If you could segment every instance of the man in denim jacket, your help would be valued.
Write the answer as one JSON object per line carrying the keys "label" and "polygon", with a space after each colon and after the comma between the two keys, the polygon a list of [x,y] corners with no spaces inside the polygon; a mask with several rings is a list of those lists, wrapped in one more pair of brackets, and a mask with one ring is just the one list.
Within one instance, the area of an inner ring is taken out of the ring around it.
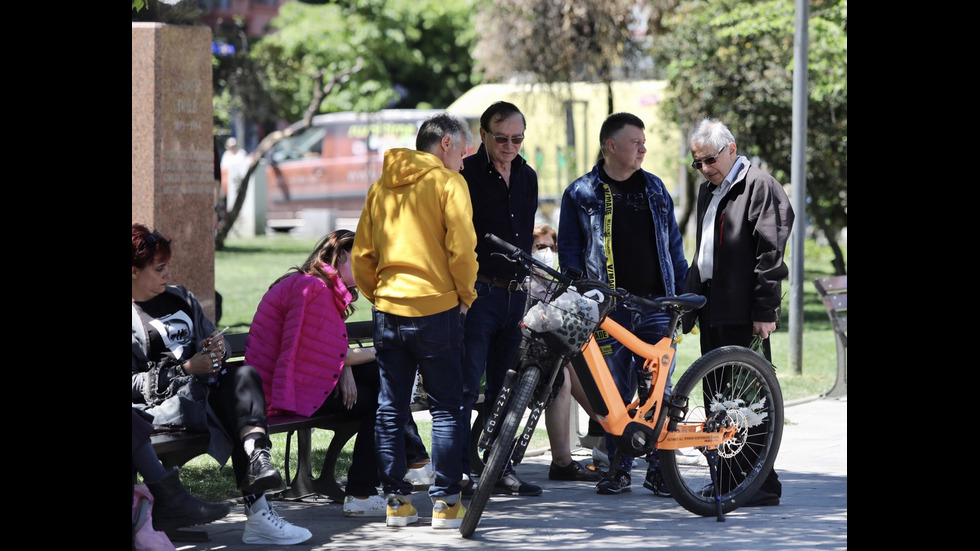
{"label": "man in denim jacket", "polygon": [[[577,179],[566,188],[562,197],[559,227],[558,257],[562,271],[577,269],[589,278],[602,280],[615,287],[625,288],[635,295],[650,297],[674,296],[682,291],[688,267],[671,197],[661,179],[641,168],[646,151],[644,125],[641,119],[629,113],[617,113],[607,117],[600,130],[600,146],[603,157],[590,172]],[[644,361],[599,329],[596,338],[625,403],[630,403],[638,388],[638,371]],[[667,314],[642,309],[637,313],[618,307],[609,316],[647,342],[656,342],[664,336],[669,319]],[[632,457],[622,457],[619,465],[611,465],[607,477],[596,486],[599,494],[616,494],[630,490]],[[659,475],[659,463],[655,455],[648,458],[650,462],[645,486],[658,495],[670,496]],[[615,444],[607,434],[607,452],[611,458],[615,451]]]}

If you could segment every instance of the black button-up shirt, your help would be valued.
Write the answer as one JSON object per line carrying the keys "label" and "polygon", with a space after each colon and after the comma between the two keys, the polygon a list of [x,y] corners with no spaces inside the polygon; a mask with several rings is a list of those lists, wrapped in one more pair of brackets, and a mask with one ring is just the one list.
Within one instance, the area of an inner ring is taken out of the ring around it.
{"label": "black button-up shirt", "polygon": [[536,173],[519,154],[512,162],[509,188],[488,157],[486,147],[482,143],[476,153],[464,159],[462,173],[468,184],[474,215],[473,221],[477,237],[477,252],[479,268],[479,274],[504,280],[519,279],[523,277],[517,265],[490,255],[498,250],[484,238],[486,233],[491,233],[529,253],[533,242],[533,230],[538,202],[538,183]]}

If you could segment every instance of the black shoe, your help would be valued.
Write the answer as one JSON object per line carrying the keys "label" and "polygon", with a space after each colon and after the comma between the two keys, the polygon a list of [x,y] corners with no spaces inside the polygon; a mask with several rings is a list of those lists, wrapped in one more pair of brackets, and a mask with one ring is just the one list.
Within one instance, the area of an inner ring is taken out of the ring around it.
{"label": "black shoe", "polygon": [[[699,494],[703,497],[713,497],[713,493],[714,489],[713,483],[708,483],[700,490]],[[723,488],[719,495],[724,495],[730,492],[732,490]]]}
{"label": "black shoe", "polygon": [[776,506],[780,505],[780,496],[776,494],[760,489],[750,500],[742,505],[742,507]]}
{"label": "black shoe", "polygon": [[618,494],[631,491],[631,477],[629,473],[622,470],[618,470],[615,475],[602,479],[596,486],[597,494]]}
{"label": "black shoe", "polygon": [[645,488],[652,491],[656,496],[663,497],[672,497],[672,495],[665,483],[659,467],[653,466],[651,465],[648,469],[643,486]]}
{"label": "black shoe", "polygon": [[251,453],[248,470],[240,490],[246,494],[251,494],[260,495],[267,490],[280,488],[283,482],[280,474],[273,466],[271,462],[271,454],[269,448],[257,448]]}
{"label": "black shoe", "polygon": [[[780,503],[780,496],[774,493],[761,489],[756,492],[756,493],[749,501],[741,505],[741,507],[774,506],[778,506]],[[713,497],[713,485],[709,483],[699,492],[702,497]]]}
{"label": "black shoe", "polygon": [[146,484],[154,498],[152,513],[153,528],[159,531],[165,531],[193,525],[206,524],[224,517],[230,512],[230,505],[225,502],[212,503],[204,501],[194,496],[181,484],[177,469],[172,467],[160,480]]}
{"label": "black shoe", "polygon": [[523,496],[540,496],[542,493],[542,488],[538,486],[521,481],[514,472],[503,474],[497,482],[491,492],[493,494],[499,494]]}
{"label": "black shoe", "polygon": [[602,473],[590,470],[585,467],[579,462],[572,460],[570,464],[564,467],[558,467],[555,463],[551,463],[549,471],[549,479],[557,481],[599,481],[602,477]]}

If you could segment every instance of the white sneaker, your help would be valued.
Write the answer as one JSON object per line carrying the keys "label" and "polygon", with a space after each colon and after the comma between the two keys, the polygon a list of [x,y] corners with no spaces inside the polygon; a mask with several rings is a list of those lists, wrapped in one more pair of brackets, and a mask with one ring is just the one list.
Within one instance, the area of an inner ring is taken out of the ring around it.
{"label": "white sneaker", "polygon": [[421,467],[413,469],[409,469],[405,475],[404,480],[416,486],[431,486],[434,482],[434,472],[431,462],[425,464]]}
{"label": "white sneaker", "polygon": [[344,517],[385,517],[387,503],[383,496],[379,495],[373,495],[363,499],[359,499],[352,496],[346,496],[344,500],[343,513]]}
{"label": "white sneaker", "polygon": [[247,544],[271,544],[290,545],[305,542],[311,538],[312,534],[309,530],[292,524],[281,518],[263,494],[251,507],[245,506],[247,519],[242,540]]}

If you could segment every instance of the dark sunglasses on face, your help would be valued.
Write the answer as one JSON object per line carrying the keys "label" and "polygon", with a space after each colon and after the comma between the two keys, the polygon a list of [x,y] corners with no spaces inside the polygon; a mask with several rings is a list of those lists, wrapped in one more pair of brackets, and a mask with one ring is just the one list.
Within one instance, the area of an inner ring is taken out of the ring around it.
{"label": "dark sunglasses on face", "polygon": [[491,135],[498,144],[506,144],[509,139],[513,145],[520,145],[524,139],[524,135],[517,136],[513,136],[509,137],[504,135],[499,136],[491,133]]}
{"label": "dark sunglasses on face", "polygon": [[714,156],[698,160],[694,160],[691,165],[695,170],[699,170],[702,168],[702,164],[710,166],[714,164],[721,152],[725,150],[727,146],[725,146],[718,150],[718,152]]}

